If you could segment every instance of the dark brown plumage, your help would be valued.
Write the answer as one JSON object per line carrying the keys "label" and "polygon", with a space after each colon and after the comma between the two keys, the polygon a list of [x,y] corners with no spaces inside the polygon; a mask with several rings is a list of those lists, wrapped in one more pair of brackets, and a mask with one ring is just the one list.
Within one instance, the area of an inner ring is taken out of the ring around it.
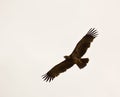
{"label": "dark brown plumage", "polygon": [[85,67],[89,60],[88,58],[82,58],[82,57],[86,52],[87,50],[90,46],[90,44],[97,35],[98,35],[96,30],[94,29],[96,28],[91,28],[87,33],[78,43],[72,53],[68,56],[64,56],[65,60],[55,66],[49,71],[45,74],[44,73],[43,78],[45,81],[49,81],[49,82],[59,75],[59,74],[64,72],[75,64],[81,69]]}

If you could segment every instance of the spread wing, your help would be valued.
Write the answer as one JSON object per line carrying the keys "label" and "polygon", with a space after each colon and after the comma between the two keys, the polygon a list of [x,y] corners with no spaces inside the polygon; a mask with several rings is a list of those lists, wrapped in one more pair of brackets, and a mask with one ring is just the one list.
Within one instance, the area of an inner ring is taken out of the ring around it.
{"label": "spread wing", "polygon": [[94,29],[96,28],[91,28],[83,38],[79,41],[71,55],[74,56],[78,57],[76,58],[81,58],[86,52],[88,48],[89,48],[91,43],[96,36],[98,35],[96,30]]}
{"label": "spread wing", "polygon": [[75,64],[71,61],[73,60],[65,60],[55,66],[49,71],[45,74],[43,75],[43,79],[47,81],[45,82],[49,81],[49,82],[59,75],[59,74],[64,72],[68,69],[74,65]]}

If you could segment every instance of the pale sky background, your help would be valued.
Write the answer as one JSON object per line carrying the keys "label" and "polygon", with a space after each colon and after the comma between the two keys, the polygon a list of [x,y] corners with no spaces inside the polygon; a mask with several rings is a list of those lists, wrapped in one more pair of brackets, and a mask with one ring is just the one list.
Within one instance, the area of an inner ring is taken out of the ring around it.
{"label": "pale sky background", "polygon": [[[120,0],[0,0],[0,97],[120,97],[120,34]],[[95,27],[99,31],[99,35],[93,42],[84,57],[91,58],[88,64],[85,68],[81,70],[75,65],[70,69],[56,78],[50,83],[46,83],[41,79],[41,75],[45,74],[49,70],[55,65],[62,61],[64,55],[69,55],[73,50],[78,41],[84,36],[91,27]]]}

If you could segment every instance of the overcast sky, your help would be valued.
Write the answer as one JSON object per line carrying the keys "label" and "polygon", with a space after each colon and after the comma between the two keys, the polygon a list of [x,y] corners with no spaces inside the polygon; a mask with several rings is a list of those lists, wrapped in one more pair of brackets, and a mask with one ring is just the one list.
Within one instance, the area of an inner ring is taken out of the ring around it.
{"label": "overcast sky", "polygon": [[[120,0],[0,0],[0,97],[120,97],[120,35]],[[90,58],[90,60],[86,67],[81,70],[75,65],[70,69],[56,78],[50,83],[45,83],[40,76],[44,74],[55,65],[64,60],[63,55],[69,55],[73,50],[78,41],[84,36],[91,27],[95,27],[98,31],[99,35],[93,42],[84,57]]]}

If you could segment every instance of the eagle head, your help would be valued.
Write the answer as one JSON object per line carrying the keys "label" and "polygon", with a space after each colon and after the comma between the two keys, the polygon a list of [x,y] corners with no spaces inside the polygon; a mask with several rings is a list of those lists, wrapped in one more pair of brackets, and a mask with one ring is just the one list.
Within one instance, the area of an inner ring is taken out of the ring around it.
{"label": "eagle head", "polygon": [[63,57],[67,60],[71,59],[71,57],[66,55]]}

